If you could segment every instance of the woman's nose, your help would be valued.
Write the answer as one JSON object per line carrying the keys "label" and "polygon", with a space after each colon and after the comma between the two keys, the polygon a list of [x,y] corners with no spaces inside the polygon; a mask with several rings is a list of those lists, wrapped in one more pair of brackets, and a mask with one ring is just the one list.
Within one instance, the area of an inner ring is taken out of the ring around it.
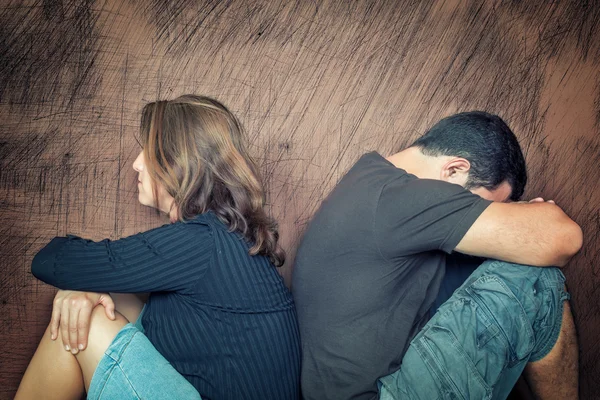
{"label": "woman's nose", "polygon": [[136,159],[133,164],[133,169],[138,172],[141,172],[143,169],[144,164],[143,159],[143,152],[140,152],[140,153]]}

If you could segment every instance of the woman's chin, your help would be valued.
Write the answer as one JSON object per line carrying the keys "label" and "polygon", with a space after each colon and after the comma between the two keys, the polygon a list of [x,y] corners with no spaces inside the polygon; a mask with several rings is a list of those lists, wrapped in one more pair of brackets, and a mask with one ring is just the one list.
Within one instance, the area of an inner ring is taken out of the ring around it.
{"label": "woman's chin", "polygon": [[155,206],[153,202],[148,200],[141,196],[140,197],[139,195],[138,200],[141,205],[153,208],[155,208]]}

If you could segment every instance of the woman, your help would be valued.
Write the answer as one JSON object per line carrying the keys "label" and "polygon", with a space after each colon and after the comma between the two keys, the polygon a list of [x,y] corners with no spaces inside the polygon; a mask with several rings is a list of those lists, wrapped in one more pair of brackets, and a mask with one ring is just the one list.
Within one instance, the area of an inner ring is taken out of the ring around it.
{"label": "woman", "polygon": [[[89,398],[159,398],[250,399],[294,399],[299,397],[299,338],[295,311],[291,295],[274,267],[283,264],[284,254],[279,246],[276,226],[264,211],[264,195],[258,172],[248,153],[239,121],[220,103],[207,97],[185,95],[174,100],[151,103],[143,108],[141,124],[141,142],[143,149],[132,166],[138,173],[139,202],[168,214],[172,223],[152,230],[115,241],[94,242],[73,236],[54,238],[32,261],[32,272],[38,278],[59,288],[89,293],[59,291],[55,299],[52,320],[22,380],[16,398],[80,398],[85,388]],[[145,306],[132,294],[114,296],[116,312],[112,312],[112,298],[100,292],[133,293],[151,293]],[[58,325],[63,333],[60,339],[56,333]]]}

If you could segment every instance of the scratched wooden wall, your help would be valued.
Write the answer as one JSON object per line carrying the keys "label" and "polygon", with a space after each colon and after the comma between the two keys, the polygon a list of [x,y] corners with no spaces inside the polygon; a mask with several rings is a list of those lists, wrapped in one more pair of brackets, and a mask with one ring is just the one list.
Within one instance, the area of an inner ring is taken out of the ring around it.
{"label": "scratched wooden wall", "polygon": [[585,249],[566,269],[581,341],[581,387],[583,398],[592,398],[599,392],[600,274],[600,3],[595,1],[436,1],[414,0],[379,1],[169,0],[68,0],[2,1],[0,10],[0,398],[11,398],[47,323],[54,290],[31,277],[31,257],[54,236],[72,233],[96,239],[122,237],[167,222],[136,202],[136,175],[130,167],[139,150],[135,138],[142,104],[187,93],[211,94],[226,103],[243,121],[266,181],[270,208],[280,224],[283,243],[291,258],[281,272],[289,283],[295,246],[317,206],[351,164],[364,152],[376,149],[386,156],[410,142],[441,117],[459,111],[481,109],[500,114],[512,125],[525,150],[531,178],[526,195],[555,199],[585,229]]}

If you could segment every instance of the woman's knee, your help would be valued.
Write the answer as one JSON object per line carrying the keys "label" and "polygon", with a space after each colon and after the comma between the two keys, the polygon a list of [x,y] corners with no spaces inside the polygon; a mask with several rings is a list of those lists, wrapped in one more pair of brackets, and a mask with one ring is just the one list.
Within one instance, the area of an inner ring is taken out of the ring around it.
{"label": "woman's knee", "polygon": [[115,312],[115,319],[111,320],[106,314],[104,307],[100,306],[96,306],[93,310],[91,316],[88,340],[88,346],[94,346],[106,349],[120,330],[129,322],[123,315],[116,311]]}
{"label": "woman's knee", "polygon": [[109,319],[105,312],[104,307],[100,306],[96,306],[92,312],[89,327],[89,331],[86,349],[82,351],[77,355],[79,360],[87,358],[100,359],[120,330],[128,323],[127,319],[116,311],[114,320]]}

